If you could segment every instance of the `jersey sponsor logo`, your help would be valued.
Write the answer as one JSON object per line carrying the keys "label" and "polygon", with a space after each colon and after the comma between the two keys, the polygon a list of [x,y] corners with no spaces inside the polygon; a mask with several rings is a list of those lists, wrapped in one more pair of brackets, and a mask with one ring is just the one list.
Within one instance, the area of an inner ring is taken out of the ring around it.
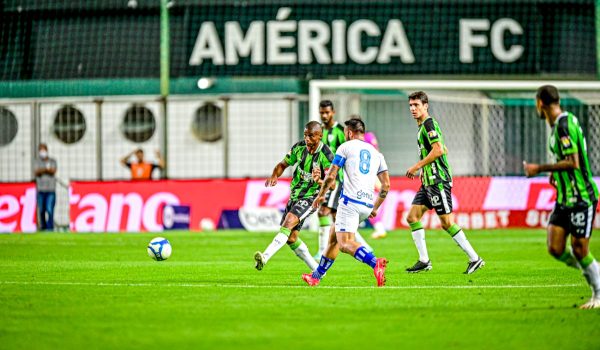
{"label": "jersey sponsor logo", "polygon": [[360,189],[357,193],[357,199],[359,199],[359,200],[364,198],[368,199],[372,201],[373,199],[373,195],[369,193],[365,192],[364,192],[361,190]]}
{"label": "jersey sponsor logo", "polygon": [[570,148],[571,146],[571,141],[569,137],[568,136],[564,136],[560,138],[561,143],[564,149],[565,148]]}
{"label": "jersey sponsor logo", "polygon": [[313,181],[312,176],[312,174],[301,169],[298,169],[300,176],[301,176],[303,181],[308,182],[309,182]]}
{"label": "jersey sponsor logo", "polygon": [[430,139],[435,138],[439,137],[438,136],[437,132],[434,130],[432,130],[428,132],[428,135]]}

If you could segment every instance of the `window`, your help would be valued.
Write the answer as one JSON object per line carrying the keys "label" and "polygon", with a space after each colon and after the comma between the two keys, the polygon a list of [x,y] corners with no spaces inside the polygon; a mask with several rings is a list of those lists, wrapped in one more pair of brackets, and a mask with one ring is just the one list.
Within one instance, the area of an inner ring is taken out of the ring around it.
{"label": "window", "polygon": [[14,114],[9,110],[3,107],[0,107],[0,125],[2,126],[0,129],[0,146],[8,145],[13,141],[17,134],[18,130],[18,123],[16,118]]}
{"label": "window", "polygon": [[147,108],[141,105],[134,105],[126,111],[123,122],[121,126],[121,130],[124,136],[130,141],[138,143],[144,142],[152,138],[156,129],[156,122],[153,113]]}
{"label": "window", "polygon": [[222,137],[222,111],[219,107],[212,103],[207,103],[196,110],[192,125],[192,131],[196,138],[201,141],[210,142],[214,142],[220,140]]}
{"label": "window", "polygon": [[86,131],[86,123],[85,118],[82,113],[78,109],[71,105],[65,105],[59,109],[55,116],[53,128],[53,132],[58,139],[67,144],[72,144],[77,142],[82,139]]}

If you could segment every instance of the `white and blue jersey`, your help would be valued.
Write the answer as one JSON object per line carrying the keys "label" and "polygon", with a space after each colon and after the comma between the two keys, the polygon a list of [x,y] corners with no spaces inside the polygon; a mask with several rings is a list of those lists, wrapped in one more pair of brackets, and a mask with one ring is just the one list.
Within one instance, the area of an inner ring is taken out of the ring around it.
{"label": "white and blue jersey", "polygon": [[356,232],[359,223],[368,217],[372,210],[375,199],[375,188],[377,175],[388,170],[385,160],[382,154],[370,144],[364,141],[355,139],[343,143],[337,150],[332,164],[338,166],[342,169],[344,177],[338,210],[336,217],[336,232]]}

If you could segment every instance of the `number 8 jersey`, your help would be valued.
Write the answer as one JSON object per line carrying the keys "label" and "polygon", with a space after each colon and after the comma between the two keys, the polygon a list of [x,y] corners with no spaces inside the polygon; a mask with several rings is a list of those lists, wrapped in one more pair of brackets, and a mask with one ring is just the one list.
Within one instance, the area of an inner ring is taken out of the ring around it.
{"label": "number 8 jersey", "polygon": [[388,170],[385,160],[382,154],[370,144],[362,140],[354,139],[344,143],[337,149],[333,164],[343,169],[344,178],[342,190],[342,196],[348,197],[351,201],[371,206],[373,205],[375,199],[374,192],[377,175],[382,172]]}

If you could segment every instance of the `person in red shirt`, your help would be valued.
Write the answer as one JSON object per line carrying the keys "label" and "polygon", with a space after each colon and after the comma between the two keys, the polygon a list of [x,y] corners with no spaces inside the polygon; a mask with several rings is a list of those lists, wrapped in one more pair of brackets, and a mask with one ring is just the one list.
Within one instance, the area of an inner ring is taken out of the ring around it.
{"label": "person in red shirt", "polygon": [[[158,161],[157,163],[146,162],[144,159],[144,152],[140,147],[125,156],[121,160],[121,164],[131,170],[131,180],[148,180],[152,179],[152,173],[155,168],[164,169],[164,161],[161,156],[160,151],[157,150],[155,154]],[[135,162],[131,162],[130,159],[134,154],[137,161]]]}

